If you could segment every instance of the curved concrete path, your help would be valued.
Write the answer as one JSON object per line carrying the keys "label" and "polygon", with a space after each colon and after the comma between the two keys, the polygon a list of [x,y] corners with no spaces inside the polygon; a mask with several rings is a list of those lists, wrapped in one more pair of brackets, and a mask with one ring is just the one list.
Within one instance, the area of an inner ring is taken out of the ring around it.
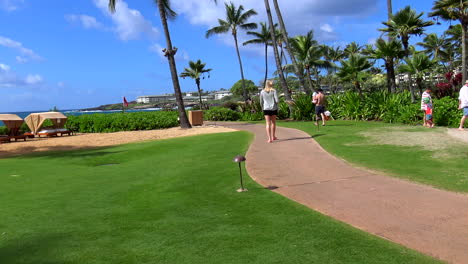
{"label": "curved concrete path", "polygon": [[277,128],[278,140],[271,144],[266,142],[266,134],[264,125],[254,124],[222,123],[223,126],[253,132],[256,136],[246,155],[246,167],[250,176],[263,186],[277,186],[276,192],[320,212],[365,231],[390,240],[442,260],[452,263],[468,263],[468,195],[449,192],[418,184],[374,173],[367,170],[356,168],[326,152],[306,133],[295,129]]}

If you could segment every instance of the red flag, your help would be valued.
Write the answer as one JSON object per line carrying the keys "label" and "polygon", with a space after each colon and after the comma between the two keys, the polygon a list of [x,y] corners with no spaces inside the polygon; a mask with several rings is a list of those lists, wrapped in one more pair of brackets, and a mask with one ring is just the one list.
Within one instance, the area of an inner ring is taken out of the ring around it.
{"label": "red flag", "polygon": [[129,103],[128,105],[128,102],[124,96],[123,98],[123,103],[125,107],[128,107]]}

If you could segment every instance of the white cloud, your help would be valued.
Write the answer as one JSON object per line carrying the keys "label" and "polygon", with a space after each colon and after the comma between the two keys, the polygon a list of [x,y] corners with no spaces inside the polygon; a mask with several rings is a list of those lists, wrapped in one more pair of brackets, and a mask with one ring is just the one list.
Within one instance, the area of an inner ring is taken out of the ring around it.
{"label": "white cloud", "polygon": [[0,9],[4,10],[9,12],[17,10],[22,3],[24,3],[24,0],[0,0]]}
{"label": "white cloud", "polygon": [[[22,43],[16,41],[2,36],[0,36],[0,46],[4,46],[4,47],[16,49],[18,51],[24,56],[28,57],[29,59],[38,60],[43,60],[43,58],[38,55],[33,51],[30,49],[23,47]],[[24,58],[22,58],[23,60],[24,62]]]}
{"label": "white cloud", "polygon": [[43,78],[38,74],[29,74],[25,77],[21,77],[15,72],[11,70],[10,66],[3,64],[0,63],[0,88],[5,87],[12,88],[30,86],[39,84],[43,83]]}
{"label": "white cloud", "polygon": [[324,24],[320,26],[320,28],[321,30],[329,33],[333,32],[333,28],[328,24]]}
{"label": "white cloud", "polygon": [[109,16],[112,20],[115,26],[114,30],[118,35],[120,39],[125,41],[134,39],[138,39],[142,35],[146,36],[152,39],[158,37],[158,30],[152,26],[151,22],[145,19],[141,13],[137,10],[129,8],[126,2],[122,0],[116,2],[116,10],[114,14],[110,14],[108,7],[108,0],[94,0],[95,5],[105,14]]}
{"label": "white cloud", "polygon": [[23,64],[21,63],[25,63],[29,61],[25,58],[20,56],[16,56],[16,60],[17,62]]}
{"label": "white cloud", "polygon": [[[355,0],[351,1],[335,0],[329,0],[325,1],[317,0],[296,0],[292,5],[290,0],[278,0],[286,26],[290,36],[301,34],[306,34],[309,30],[313,29],[315,33],[315,38],[321,41],[329,41],[337,38],[336,33],[324,30],[320,30],[320,25],[327,23],[329,27],[324,28],[328,29],[332,28],[332,23],[335,16],[359,16],[366,15],[376,10],[378,0]],[[225,19],[225,5],[219,2],[217,6],[211,1],[185,0],[183,1],[173,1],[173,6],[176,12],[185,15],[190,22],[195,25],[204,25],[208,28],[218,25],[218,18]],[[235,6],[243,5],[245,10],[252,9],[257,11],[258,15],[252,17],[250,22],[262,22],[267,20],[264,3],[264,1],[252,0],[237,0]],[[276,15],[273,4],[270,5],[274,18]]]}
{"label": "white cloud", "polygon": [[65,19],[70,22],[76,23],[77,22],[81,24],[84,28],[89,29],[105,29],[104,25],[97,21],[94,17],[86,15],[80,15],[70,14],[65,16]]}
{"label": "white cloud", "polygon": [[26,84],[31,85],[37,84],[42,82],[43,80],[41,76],[37,74],[32,75],[30,74],[26,76],[25,81]]}

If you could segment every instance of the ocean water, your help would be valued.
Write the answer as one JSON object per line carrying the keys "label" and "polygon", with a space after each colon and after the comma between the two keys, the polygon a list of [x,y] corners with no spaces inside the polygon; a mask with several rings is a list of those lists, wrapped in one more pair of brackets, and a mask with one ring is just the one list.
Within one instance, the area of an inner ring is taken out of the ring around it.
{"label": "ocean water", "polygon": [[[115,113],[122,112],[122,110],[96,110],[90,111],[70,110],[62,110],[60,112],[66,115],[72,115],[77,116],[87,114],[103,113],[104,114]],[[46,111],[35,111],[31,112],[9,112],[8,114],[15,114],[24,119],[26,117],[30,114],[33,113],[48,112]],[[149,108],[145,109],[130,109],[124,111],[126,112],[145,112],[158,111],[161,109],[159,108]],[[0,126],[4,126],[4,122],[0,121]],[[7,114],[8,113],[1,113],[3,114]]]}

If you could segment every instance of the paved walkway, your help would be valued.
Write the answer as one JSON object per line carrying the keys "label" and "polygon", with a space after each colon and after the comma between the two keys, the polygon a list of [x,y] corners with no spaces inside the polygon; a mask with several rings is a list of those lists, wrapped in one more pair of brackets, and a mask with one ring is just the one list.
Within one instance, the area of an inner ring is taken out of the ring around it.
{"label": "paved walkway", "polygon": [[246,168],[251,177],[264,186],[277,186],[276,192],[329,216],[371,233],[451,263],[468,263],[468,195],[449,192],[410,182],[376,174],[366,170],[356,168],[326,152],[306,133],[295,129],[278,128],[277,136],[281,139],[270,144],[266,142],[266,134],[264,125],[223,123],[222,125],[236,129],[249,131],[255,134],[255,138],[246,155]]}

